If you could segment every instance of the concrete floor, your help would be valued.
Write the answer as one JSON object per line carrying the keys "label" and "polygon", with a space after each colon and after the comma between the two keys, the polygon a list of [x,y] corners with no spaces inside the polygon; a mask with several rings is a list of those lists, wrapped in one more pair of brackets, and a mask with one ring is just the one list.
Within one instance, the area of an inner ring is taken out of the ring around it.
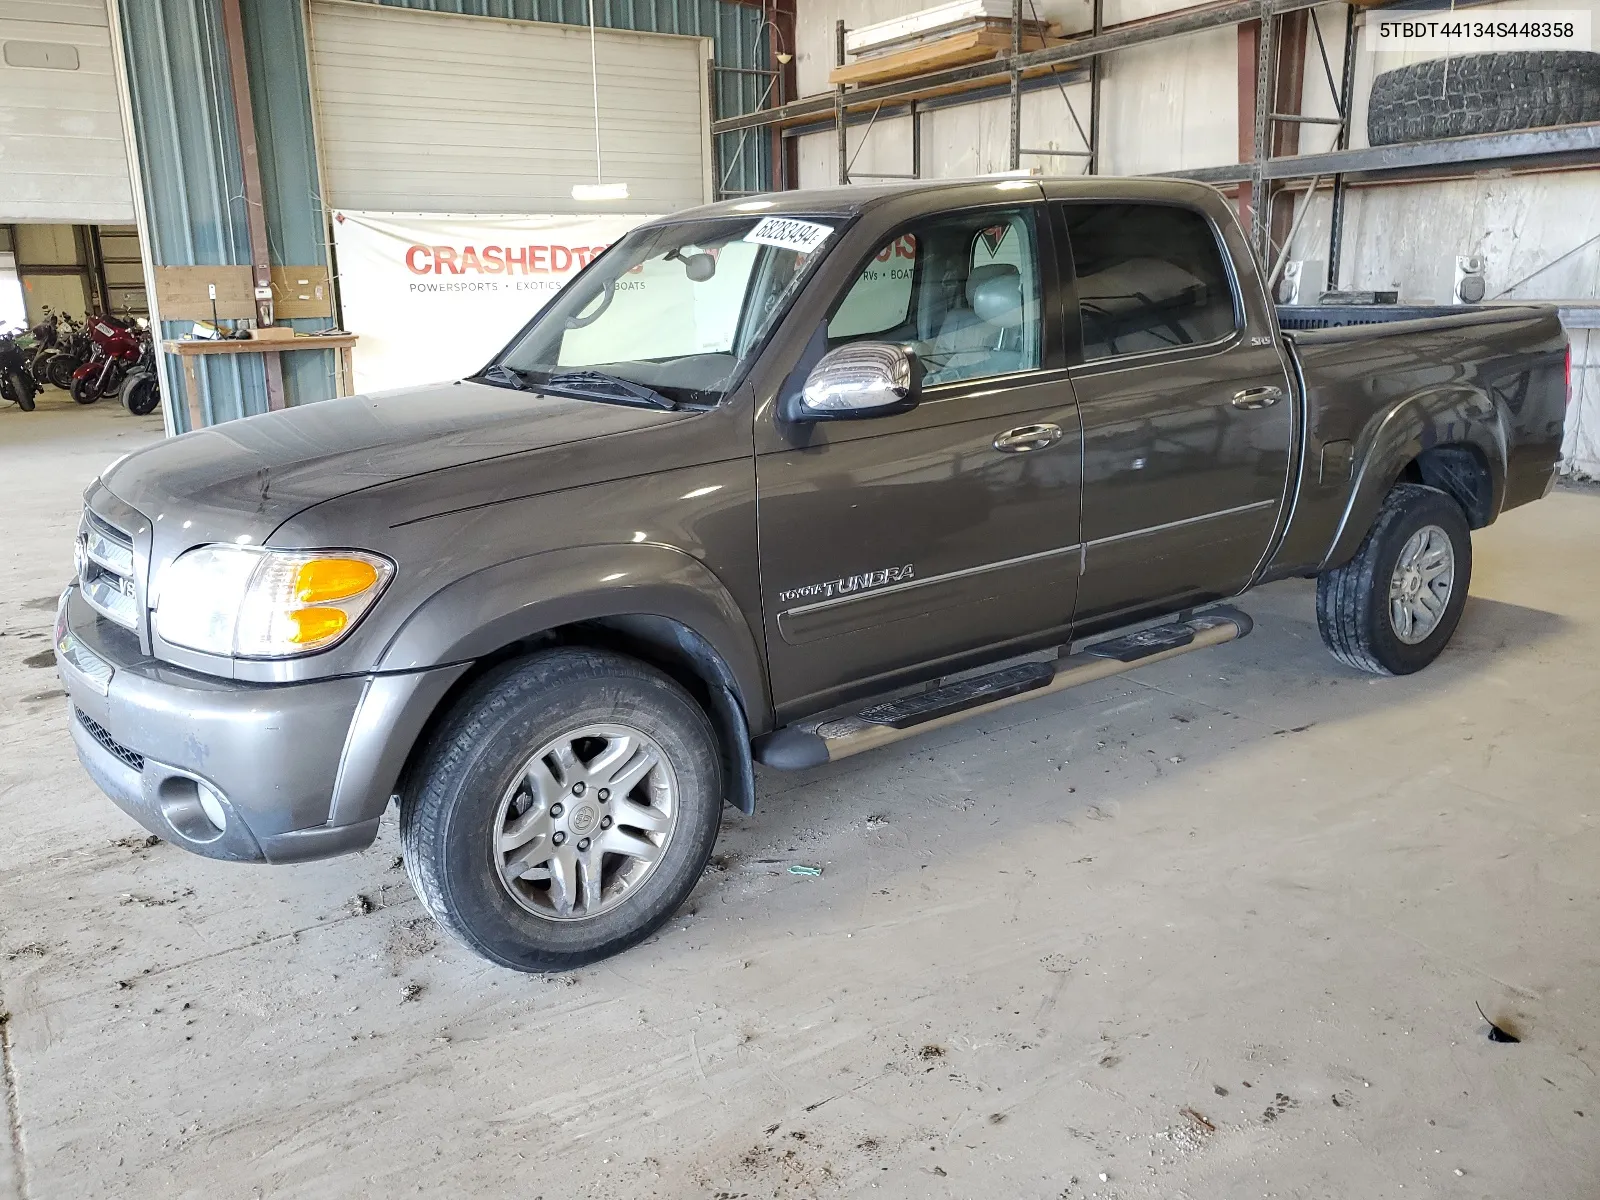
{"label": "concrete floor", "polygon": [[[1473,596],[1452,649],[1423,675],[1379,682],[1341,670],[1319,645],[1307,584],[1276,585],[1251,597],[1252,638],[799,776],[766,775],[755,818],[727,817],[715,867],[682,914],[645,947],[570,977],[528,978],[491,968],[433,932],[398,867],[392,826],[364,856],[286,869],[213,864],[141,838],[76,766],[47,647],[54,596],[68,574],[79,490],[106,460],[157,435],[157,421],[48,401],[34,416],[0,408],[0,471],[10,512],[0,564],[0,988],[11,1143],[0,1140],[0,1195],[257,1197],[401,1194],[574,1197],[1540,1197],[1600,1196],[1600,805],[1595,728],[1600,660],[1600,494],[1562,491],[1479,535]],[[1524,1035],[1520,1046],[1489,1043],[1474,1004]],[[789,863],[821,865],[820,879],[788,875]]]}

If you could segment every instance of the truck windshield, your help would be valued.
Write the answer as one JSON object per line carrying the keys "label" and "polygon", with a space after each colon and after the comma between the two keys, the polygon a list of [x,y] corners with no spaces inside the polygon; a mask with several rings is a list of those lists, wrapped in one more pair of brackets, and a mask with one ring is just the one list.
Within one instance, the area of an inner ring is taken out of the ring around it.
{"label": "truck windshield", "polygon": [[582,373],[591,389],[603,376],[648,389],[675,403],[713,404],[736,382],[746,361],[812,269],[839,222],[835,219],[767,216],[698,220],[645,227],[626,235],[552,301],[529,328],[497,359],[490,382],[510,382],[505,368],[533,388],[549,383],[553,390]]}

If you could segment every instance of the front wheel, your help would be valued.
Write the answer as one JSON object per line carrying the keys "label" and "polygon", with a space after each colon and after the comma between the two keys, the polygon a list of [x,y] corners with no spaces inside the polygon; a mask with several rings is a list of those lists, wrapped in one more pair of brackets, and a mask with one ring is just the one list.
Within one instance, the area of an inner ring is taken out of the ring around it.
{"label": "front wheel", "polygon": [[70,393],[73,400],[82,405],[95,403],[100,397],[100,391],[97,377],[92,375],[72,379]]}
{"label": "front wheel", "polygon": [[19,368],[11,368],[4,373],[4,390],[6,398],[14,400],[23,412],[33,411],[35,407],[35,388],[32,380]]}
{"label": "front wheel", "polygon": [[1466,602],[1472,567],[1470,530],[1460,505],[1446,493],[1423,485],[1399,484],[1389,493],[1354,559],[1317,577],[1317,612],[1320,635],[1336,659],[1350,667],[1379,675],[1401,675],[1416,672],[1435,660],[1454,633]]}
{"label": "front wheel", "polygon": [[689,894],[704,869],[719,829],[724,792],[715,735],[705,712],[678,684],[650,666],[611,652],[564,647],[542,652],[490,672],[463,698],[427,751],[414,787],[402,800],[400,825],[405,864],[415,891],[437,921],[482,957],[520,971],[572,969],[634,946],[661,926]]}

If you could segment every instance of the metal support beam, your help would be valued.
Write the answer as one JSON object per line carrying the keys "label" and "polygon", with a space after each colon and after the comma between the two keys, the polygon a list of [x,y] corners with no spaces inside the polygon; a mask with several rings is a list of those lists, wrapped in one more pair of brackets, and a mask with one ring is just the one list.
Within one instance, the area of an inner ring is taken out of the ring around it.
{"label": "metal support beam", "polygon": [[[1347,8],[1341,82],[1337,101],[1343,122],[1336,143],[1338,151],[1348,150],[1350,135],[1350,122],[1358,36],[1356,7],[1352,4]],[[1338,290],[1339,284],[1346,199],[1346,180],[1341,172],[1333,176],[1326,286],[1327,290]]]}
{"label": "metal support beam", "polygon": [[[1101,100],[1104,63],[1102,56],[1095,56],[1090,61],[1090,104],[1088,148],[1089,158],[1086,167],[1086,174],[1100,174],[1100,158]],[[1104,32],[1104,0],[1092,0],[1091,27],[1091,37],[1099,38]]]}
{"label": "metal support beam", "polygon": [[[257,325],[264,327],[273,325],[270,260],[260,168],[239,0],[221,0],[224,38],[228,52],[237,134],[240,147],[253,283],[256,297]],[[281,410],[285,404],[280,356],[276,354],[263,354],[269,410]]]}
{"label": "metal support beam", "polygon": [[[1261,174],[1268,180],[1304,179],[1340,173],[1354,177],[1353,182],[1399,178],[1420,179],[1462,175],[1465,170],[1488,166],[1550,170],[1566,167],[1600,165],[1600,122],[1402,144],[1359,148],[1268,160]],[[1163,177],[1186,178],[1221,186],[1248,182],[1252,164],[1241,164],[1158,173]]]}
{"label": "metal support beam", "polygon": [[920,179],[922,175],[922,113],[917,101],[912,101],[910,105],[912,168],[913,177]]}
{"label": "metal support beam", "polygon": [[1008,168],[1014,171],[1020,169],[1021,143],[1021,72],[1018,62],[1021,52],[1022,16],[1023,0],[1012,0],[1010,73],[1010,117],[1008,147]]}
{"label": "metal support beam", "polygon": [[[834,117],[836,132],[838,167],[838,183],[845,186],[849,183],[848,171],[849,163],[847,146],[845,88],[842,83],[834,88]],[[835,65],[842,68],[845,64],[846,27],[843,18],[836,20],[835,39]]]}
{"label": "metal support beam", "polygon": [[1276,48],[1275,41],[1277,19],[1263,2],[1256,45],[1252,157],[1250,166],[1251,200],[1251,233],[1252,245],[1263,263],[1270,263],[1270,215],[1271,205],[1264,169],[1270,150],[1272,94],[1274,89]]}

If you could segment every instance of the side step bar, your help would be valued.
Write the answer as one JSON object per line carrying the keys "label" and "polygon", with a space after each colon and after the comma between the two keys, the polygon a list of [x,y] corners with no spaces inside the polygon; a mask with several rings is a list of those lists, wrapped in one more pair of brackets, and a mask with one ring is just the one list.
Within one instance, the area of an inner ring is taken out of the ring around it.
{"label": "side step bar", "polygon": [[1078,653],[1049,662],[1025,662],[894,700],[874,704],[848,715],[809,720],[757,738],[752,747],[756,761],[773,768],[795,770],[835,761],[1026,699],[1051,694],[1166,659],[1247,636],[1254,626],[1249,615],[1230,606],[1217,606],[1184,620],[1149,628],[1089,645]]}

